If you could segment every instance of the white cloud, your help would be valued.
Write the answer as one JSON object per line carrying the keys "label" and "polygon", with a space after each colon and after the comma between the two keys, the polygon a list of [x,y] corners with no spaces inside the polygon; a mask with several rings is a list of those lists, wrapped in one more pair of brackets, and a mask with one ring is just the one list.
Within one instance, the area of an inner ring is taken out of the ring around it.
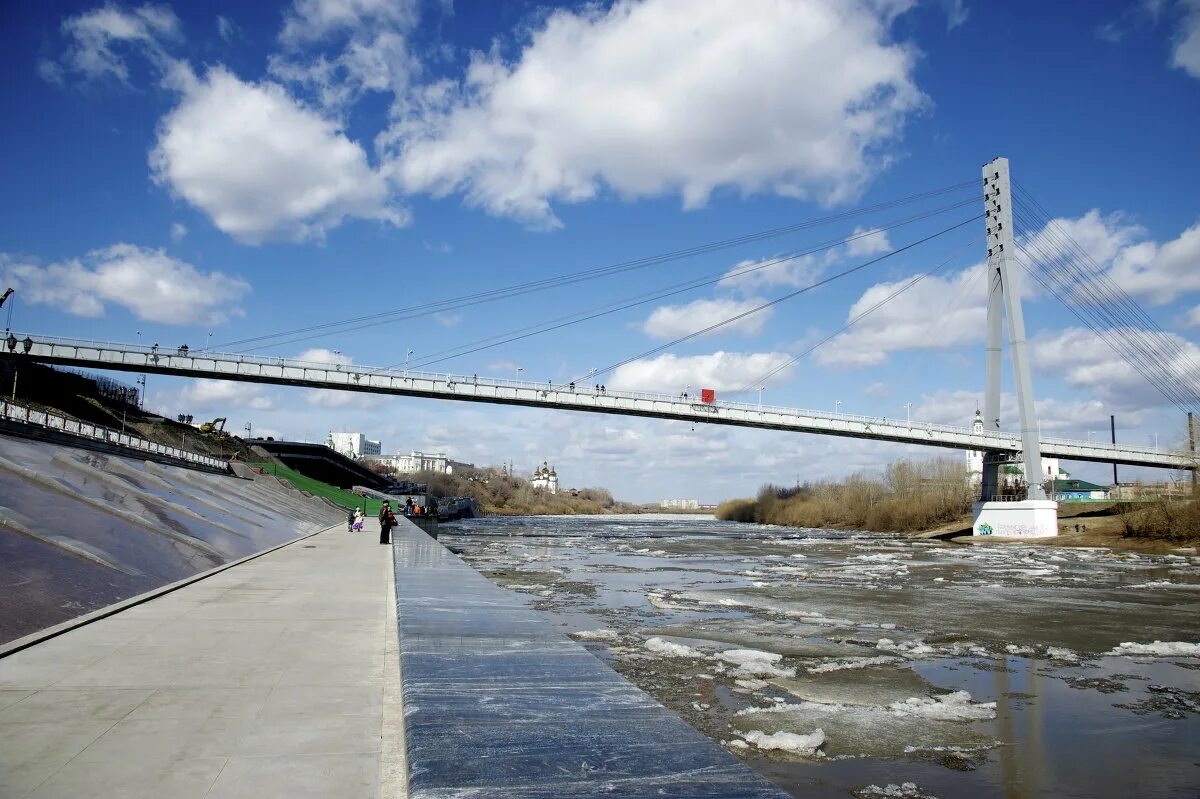
{"label": "white cloud", "polygon": [[408,192],[463,193],[468,204],[538,225],[558,225],[551,203],[586,201],[608,188],[627,199],[679,192],[686,208],[702,206],[717,188],[836,202],[855,195],[890,160],[886,149],[898,138],[907,119],[927,102],[913,81],[915,50],[891,41],[890,24],[912,4],[906,0],[884,3],[831,0],[713,0],[699,4],[685,0],[622,0],[605,9],[597,5],[551,12],[514,63],[505,62],[498,51],[475,54],[462,84],[432,83],[414,96],[386,141],[396,158],[395,175]]}
{"label": "white cloud", "polygon": [[1175,34],[1172,52],[1172,66],[1183,70],[1195,78],[1200,78],[1200,0],[1180,0],[1180,8],[1183,12],[1179,27]]}
{"label": "white cloud", "polygon": [[434,314],[435,320],[442,326],[448,328],[456,326],[464,319],[463,314],[449,313],[438,313]]}
{"label": "white cloud", "polygon": [[1200,327],[1200,306],[1197,306],[1190,312],[1187,318],[1187,325],[1194,327]]}
{"label": "white cloud", "polygon": [[161,121],[157,144],[150,157],[155,179],[210,216],[220,230],[246,243],[259,243],[267,239],[318,240],[349,216],[402,225],[407,223],[406,214],[388,205],[388,189],[382,176],[371,168],[361,147],[346,137],[335,124],[296,102],[278,83],[245,83],[221,66],[213,68],[200,80],[185,67],[178,67],[170,80],[183,92],[180,104]]}
{"label": "white cloud", "polygon": [[295,0],[285,16],[284,24],[279,39],[290,46],[318,41],[335,34],[358,31],[374,27],[395,26],[410,27],[417,19],[417,5],[416,0]]}
{"label": "white cloud", "polygon": [[272,54],[268,60],[268,71],[274,77],[312,95],[324,109],[341,114],[367,92],[391,92],[400,96],[405,90],[411,77],[419,71],[419,64],[409,51],[405,35],[385,30],[364,38],[354,38],[335,55],[310,57],[307,53]]}
{"label": "white cloud", "polygon": [[1045,263],[1059,256],[1067,255],[1075,267],[1087,273],[1095,273],[1095,267],[1084,262],[1063,246],[1063,234],[1073,239],[1108,276],[1128,294],[1145,297],[1157,305],[1171,302],[1181,293],[1200,290],[1200,222],[1188,228],[1177,237],[1163,244],[1147,239],[1145,229],[1129,222],[1119,213],[1105,216],[1095,209],[1076,219],[1055,219],[1044,228],[1019,242],[1022,249],[1038,263]]}
{"label": "white cloud", "polygon": [[825,263],[811,255],[793,258],[778,256],[757,260],[743,260],[723,275],[718,288],[735,290],[745,294],[752,294],[776,286],[799,288],[811,284],[818,278],[825,268]]}
{"label": "white cloud", "polygon": [[349,356],[343,354],[339,351],[334,351],[323,348],[311,348],[302,352],[295,356],[295,360],[310,363],[317,364],[340,365],[344,366],[353,364],[353,359]]}
{"label": "white cloud", "polygon": [[219,14],[216,18],[216,25],[220,38],[227,43],[231,42],[238,31],[238,27],[231,19]]}
{"label": "white cloud", "polygon": [[[984,266],[978,265],[944,278],[934,275],[914,284],[857,322],[850,330],[835,337],[813,353],[817,362],[825,365],[858,368],[878,365],[887,361],[890,353],[905,350],[925,350],[942,349],[981,341],[986,327],[986,290],[982,283]],[[848,321],[878,304],[915,279],[911,277],[900,281],[879,283],[871,287],[852,305],[847,314]],[[930,309],[938,309],[938,313],[930,313]]]}
{"label": "white cloud", "polygon": [[[1089,390],[1102,399],[1124,408],[1133,408],[1166,404],[1170,401],[1160,393],[1121,355],[1091,330],[1080,328],[1069,328],[1061,331],[1040,333],[1030,340],[1032,361],[1039,370],[1060,376],[1070,385]],[[1176,375],[1195,394],[1200,382],[1200,347],[1173,333],[1153,333],[1143,330],[1122,328],[1113,333],[1155,351],[1169,352],[1164,361],[1150,365],[1152,373],[1163,371]]]}
{"label": "white cloud", "polygon": [[[740,301],[727,299],[698,300],[684,305],[670,305],[657,307],[643,323],[643,330],[650,336],[663,339],[671,339],[690,334],[735,316],[751,311],[765,302],[762,298],[752,298]],[[755,335],[759,334],[774,311],[769,307],[717,329],[706,335],[716,335],[733,332]]]}
{"label": "white cloud", "polygon": [[208,412],[227,413],[231,408],[258,410],[269,410],[276,407],[275,399],[266,393],[265,387],[257,384],[207,379],[197,379],[187,383],[179,393],[177,401],[180,407],[190,412]]}
{"label": "white cloud", "polygon": [[154,62],[162,63],[166,58],[163,45],[180,39],[179,20],[169,7],[146,4],[128,11],[111,4],[65,19],[61,28],[63,34],[70,41],[59,62],[43,61],[40,69],[45,78],[58,81],[68,72],[77,73],[90,80],[111,78],[123,83],[128,83],[129,71],[120,49],[132,48],[146,55]]}
{"label": "white cloud", "polygon": [[305,400],[310,406],[334,409],[345,408],[368,409],[376,408],[386,403],[389,397],[361,392],[326,390],[315,390],[306,391]]}
{"label": "white cloud", "polygon": [[[698,396],[700,388],[710,388],[720,391],[738,391],[790,360],[787,353],[740,353],[719,351],[708,355],[678,356],[670,353],[629,363],[616,369],[607,382],[607,386],[616,389],[671,392],[682,391],[690,385],[693,393]],[[772,381],[784,380],[791,372],[790,366],[773,376]]]}
{"label": "white cloud", "polygon": [[510,373],[515,373],[520,366],[514,362],[506,360],[489,363],[487,367],[492,376],[506,376]]}
{"label": "white cloud", "polygon": [[947,18],[947,30],[952,30],[964,24],[969,17],[969,12],[964,6],[964,0],[941,0],[942,6]]}
{"label": "white cloud", "polygon": [[[1103,425],[1107,428],[1109,415],[1114,410],[1098,399],[1066,400],[1044,398],[1035,400],[1042,435],[1059,435],[1082,436],[1084,431]],[[922,396],[920,403],[914,406],[911,416],[914,420],[967,427],[972,424],[976,410],[982,409],[983,391],[955,390],[942,390]],[[1006,392],[1001,394],[1000,412],[1001,428],[1008,431],[1019,430],[1019,412],[1015,395]],[[1122,425],[1139,425],[1143,415],[1126,413],[1122,418]]]}
{"label": "white cloud", "polygon": [[188,232],[188,228],[181,223],[176,222],[171,225],[170,232],[170,239],[173,243],[177,243],[183,240],[186,236]]}
{"label": "white cloud", "polygon": [[118,244],[86,254],[85,258],[53,263],[43,266],[0,253],[0,273],[29,302],[54,305],[71,314],[89,317],[103,316],[109,304],[122,306],[143,320],[175,324],[216,324],[243,313],[236,303],[251,289],[245,281],[219,272],[202,272],[186,262],[173,258],[163,251],[126,244]]}
{"label": "white cloud", "polygon": [[874,382],[866,387],[863,392],[864,396],[875,398],[884,398],[888,396],[890,392],[889,386],[883,382]]}
{"label": "white cloud", "polygon": [[858,257],[875,255],[887,252],[893,249],[885,230],[875,229],[865,229],[860,227],[855,229],[846,245],[847,254],[851,257]]}

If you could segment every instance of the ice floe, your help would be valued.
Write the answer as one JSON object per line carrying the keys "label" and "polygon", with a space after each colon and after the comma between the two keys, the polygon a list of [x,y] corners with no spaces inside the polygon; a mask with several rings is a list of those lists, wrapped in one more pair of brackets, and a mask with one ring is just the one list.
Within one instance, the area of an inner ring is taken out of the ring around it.
{"label": "ice floe", "polygon": [[819,674],[837,671],[861,669],[876,665],[881,665],[899,662],[902,658],[895,656],[878,656],[874,657],[866,657],[843,661],[836,661],[805,669],[809,674]]}
{"label": "ice floe", "polygon": [[1123,642],[1107,654],[1111,656],[1139,656],[1162,657],[1200,657],[1200,643],[1177,642],[1166,642],[1157,640],[1148,644],[1143,644],[1131,642]]}
{"label": "ice floe", "polygon": [[715,654],[715,658],[736,667],[734,673],[741,676],[795,677],[796,672],[795,668],[784,668],[776,665],[782,658],[782,654],[750,649],[731,649]]}
{"label": "ice floe", "polygon": [[943,721],[977,721],[994,719],[996,715],[996,702],[973,703],[971,695],[968,691],[959,691],[933,698],[927,697],[916,697],[893,703],[887,708],[895,715],[910,716]]}
{"label": "ice floe", "polygon": [[571,637],[581,640],[596,640],[609,641],[618,639],[619,635],[616,631],[605,628],[599,629],[578,631],[571,633]]}
{"label": "ice floe", "polygon": [[760,750],[779,750],[802,755],[816,755],[817,751],[825,742],[825,733],[820,727],[808,734],[800,734],[785,732],[778,732],[769,734],[759,730],[753,730],[742,733],[743,737]]}
{"label": "ice floe", "polygon": [[652,637],[644,642],[644,647],[653,653],[669,657],[698,658],[704,657],[703,653],[692,647],[668,641],[659,637]]}

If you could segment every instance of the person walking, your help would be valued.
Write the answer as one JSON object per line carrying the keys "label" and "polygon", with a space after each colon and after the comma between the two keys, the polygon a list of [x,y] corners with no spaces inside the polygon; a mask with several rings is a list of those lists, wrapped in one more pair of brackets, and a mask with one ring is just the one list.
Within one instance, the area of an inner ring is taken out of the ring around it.
{"label": "person walking", "polygon": [[413,510],[414,504],[412,498],[408,497],[405,502],[404,513],[406,516],[410,516],[413,514]]}
{"label": "person walking", "polygon": [[353,529],[356,531],[360,531],[363,529],[364,515],[361,508],[356,508],[354,514],[355,515]]}
{"label": "person walking", "polygon": [[390,544],[390,531],[397,523],[389,501],[385,500],[381,508],[379,517],[380,527],[380,544]]}
{"label": "person walking", "polygon": [[357,508],[353,508],[348,510],[347,523],[347,528],[348,532],[352,532],[356,518]]}

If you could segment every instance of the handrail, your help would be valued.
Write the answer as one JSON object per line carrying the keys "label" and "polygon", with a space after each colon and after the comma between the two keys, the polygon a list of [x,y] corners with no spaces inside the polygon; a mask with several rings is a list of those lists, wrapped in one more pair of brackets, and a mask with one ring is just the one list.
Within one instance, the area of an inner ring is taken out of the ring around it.
{"label": "handrail", "polygon": [[[459,385],[540,392],[548,399],[550,394],[591,396],[598,399],[631,400],[677,404],[682,402],[701,406],[699,396],[615,389],[599,391],[593,386],[580,386],[572,390],[561,384],[461,375],[359,365],[308,361],[292,358],[226,353],[205,349],[185,350],[181,347],[164,347],[27,334],[15,333],[11,336],[19,340],[28,336],[39,344],[140,354],[156,365],[159,358],[182,357],[213,363],[224,362],[260,366],[345,373],[359,382],[366,379],[369,386],[373,377],[413,381],[417,380],[446,383],[452,391]],[[1018,434],[992,430],[977,432],[971,427],[834,412],[810,410],[777,406],[761,406],[756,403],[721,400],[703,405],[714,413],[724,409],[757,415],[761,421],[817,419],[834,426],[839,423],[868,425],[879,424],[905,428],[911,433],[942,433],[958,437],[969,437],[977,448],[988,449],[988,441],[995,442],[998,449],[1019,451],[1022,439]],[[1059,438],[1042,438],[1040,443],[1156,458],[1169,454],[1150,448]]]}
{"label": "handrail", "polygon": [[223,470],[229,468],[226,461],[179,448],[165,445],[100,425],[81,421],[45,411],[39,411],[7,399],[0,399],[0,417],[37,425],[84,438],[103,441],[137,450],[166,456],[192,463]]}

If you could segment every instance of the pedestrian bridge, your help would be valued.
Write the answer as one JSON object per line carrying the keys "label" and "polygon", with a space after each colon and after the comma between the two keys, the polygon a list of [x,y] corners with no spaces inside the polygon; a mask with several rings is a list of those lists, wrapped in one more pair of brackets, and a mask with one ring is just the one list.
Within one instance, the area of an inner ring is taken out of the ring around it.
{"label": "pedestrian bridge", "polygon": [[[469,402],[475,402],[642,417],[855,438],[957,449],[1017,453],[1022,450],[1021,436],[1000,431],[975,433],[971,428],[932,423],[725,401],[706,403],[694,396],[613,390],[590,385],[558,384],[337,364],[307,362],[293,359],[94,341],[13,332],[3,347],[8,355],[40,362],[98,369],[203,378]],[[1154,449],[1050,437],[1040,439],[1042,455],[1071,460],[1194,470],[1194,459],[1182,454]]]}

